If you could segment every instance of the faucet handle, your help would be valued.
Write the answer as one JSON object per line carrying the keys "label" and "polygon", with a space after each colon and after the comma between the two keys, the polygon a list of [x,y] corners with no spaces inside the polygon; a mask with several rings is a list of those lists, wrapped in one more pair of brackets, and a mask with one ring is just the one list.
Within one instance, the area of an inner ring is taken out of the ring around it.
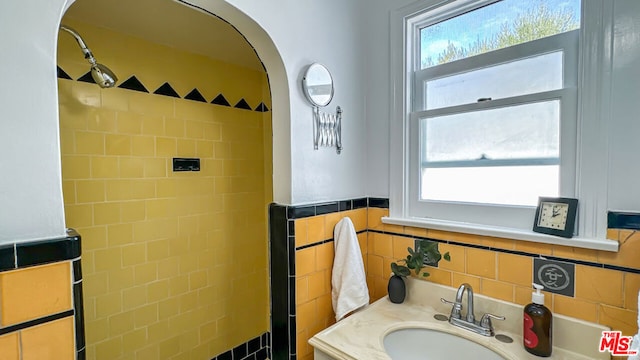
{"label": "faucet handle", "polygon": [[455,302],[447,300],[443,298],[441,298],[441,302],[452,306],[452,310],[450,316],[450,317],[460,319],[461,317],[462,304],[459,302]]}
{"label": "faucet handle", "polygon": [[488,313],[485,313],[481,318],[480,323],[480,327],[488,329],[492,329],[491,317],[492,318],[496,320],[503,320],[507,319],[503,316],[500,316]]}

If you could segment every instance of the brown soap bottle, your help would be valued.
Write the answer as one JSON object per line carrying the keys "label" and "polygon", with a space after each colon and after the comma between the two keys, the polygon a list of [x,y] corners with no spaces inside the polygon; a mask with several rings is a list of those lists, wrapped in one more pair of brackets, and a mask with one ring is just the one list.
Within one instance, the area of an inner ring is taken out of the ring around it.
{"label": "brown soap bottle", "polygon": [[537,289],[532,294],[532,302],[524,307],[523,332],[523,341],[525,350],[532,354],[543,357],[549,357],[552,352],[552,314],[550,310],[544,306],[544,294],[541,293],[543,286],[534,283],[533,286]]}

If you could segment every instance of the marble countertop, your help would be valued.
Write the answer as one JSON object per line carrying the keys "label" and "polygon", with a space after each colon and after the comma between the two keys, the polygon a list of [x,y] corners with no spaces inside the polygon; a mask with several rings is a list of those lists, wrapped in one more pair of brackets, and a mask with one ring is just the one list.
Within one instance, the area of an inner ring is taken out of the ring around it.
{"label": "marble countertop", "polygon": [[[407,298],[403,304],[393,304],[385,297],[315,335],[308,342],[316,349],[336,359],[381,360],[391,359],[384,350],[383,341],[385,335],[395,330],[405,328],[427,328],[457,335],[489,348],[507,359],[541,359],[525,351],[522,344],[522,306],[490,298],[480,295],[475,296],[475,314],[477,318],[486,312],[506,316],[506,321],[493,321],[496,334],[507,335],[513,339],[513,343],[504,343],[493,337],[486,337],[435,319],[433,315],[440,314],[449,316],[451,306],[441,303],[440,298],[454,300],[456,289],[421,280],[407,279]],[[554,314],[553,342],[554,346],[550,359],[570,360],[593,359],[610,359],[609,353],[598,352],[599,341],[602,331],[609,329],[600,325]],[[464,303],[466,307],[466,293]]]}

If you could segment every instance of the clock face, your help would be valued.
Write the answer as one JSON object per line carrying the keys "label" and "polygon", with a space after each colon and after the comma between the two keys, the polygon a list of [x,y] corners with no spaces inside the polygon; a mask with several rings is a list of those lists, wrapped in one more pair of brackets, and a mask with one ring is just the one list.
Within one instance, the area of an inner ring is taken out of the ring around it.
{"label": "clock face", "polygon": [[566,228],[568,215],[569,205],[565,203],[543,202],[541,203],[540,212],[538,226],[553,229],[563,230]]}

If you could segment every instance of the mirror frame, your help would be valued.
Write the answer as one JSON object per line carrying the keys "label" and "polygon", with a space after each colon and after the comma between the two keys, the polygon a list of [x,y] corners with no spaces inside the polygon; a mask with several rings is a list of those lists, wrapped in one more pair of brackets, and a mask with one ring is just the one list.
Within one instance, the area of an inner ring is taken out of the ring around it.
{"label": "mirror frame", "polygon": [[[328,105],[332,101],[334,94],[334,83],[333,78],[330,71],[323,65],[316,62],[309,65],[305,72],[302,80],[302,84],[303,92],[308,101],[313,105],[319,107],[324,107]],[[330,80],[331,90],[329,97],[327,101],[322,103],[319,103],[314,100],[312,96],[309,92],[309,88],[307,83],[307,79],[311,70],[318,67],[319,67],[325,71],[328,75]]]}

